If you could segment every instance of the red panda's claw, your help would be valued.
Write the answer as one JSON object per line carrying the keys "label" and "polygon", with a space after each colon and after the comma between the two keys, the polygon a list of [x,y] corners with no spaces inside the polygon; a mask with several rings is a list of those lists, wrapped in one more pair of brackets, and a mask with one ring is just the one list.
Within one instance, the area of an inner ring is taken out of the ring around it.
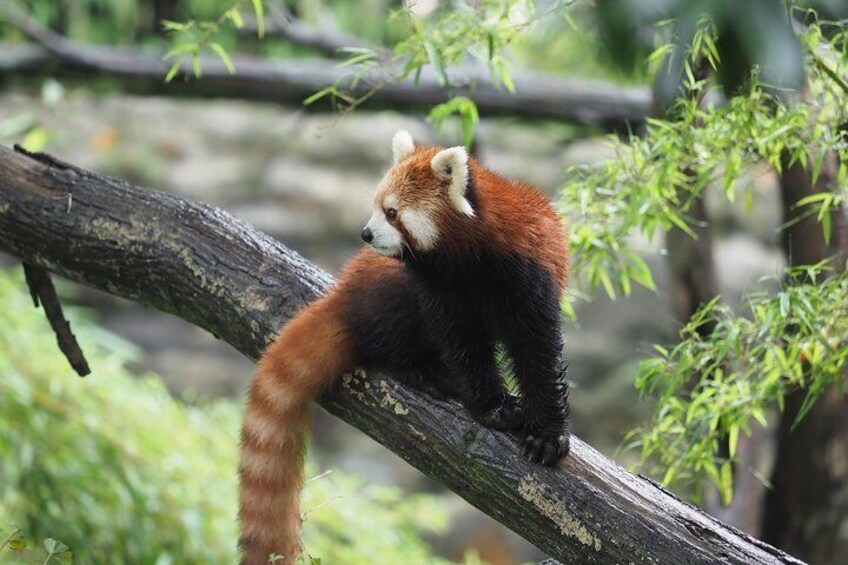
{"label": "red panda's claw", "polygon": [[531,462],[540,464],[544,466],[551,466],[558,462],[561,458],[568,454],[570,447],[570,436],[566,433],[558,433],[555,435],[538,435],[528,434],[523,441],[522,450],[522,455]]}

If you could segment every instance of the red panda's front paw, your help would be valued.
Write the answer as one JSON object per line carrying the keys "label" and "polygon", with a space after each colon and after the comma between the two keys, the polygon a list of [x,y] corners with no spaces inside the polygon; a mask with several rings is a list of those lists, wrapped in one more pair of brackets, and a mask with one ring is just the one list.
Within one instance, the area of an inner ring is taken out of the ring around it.
{"label": "red panda's front paw", "polygon": [[568,454],[570,447],[570,434],[566,431],[556,430],[553,432],[545,431],[537,433],[533,432],[529,433],[524,439],[522,445],[522,455],[530,461],[534,463],[538,463],[546,466],[551,466],[558,462],[560,459]]}
{"label": "red panda's front paw", "polygon": [[515,431],[521,429],[524,424],[524,412],[520,400],[512,395],[507,395],[501,403],[493,409],[483,414],[479,419],[480,423],[489,428],[501,431]]}

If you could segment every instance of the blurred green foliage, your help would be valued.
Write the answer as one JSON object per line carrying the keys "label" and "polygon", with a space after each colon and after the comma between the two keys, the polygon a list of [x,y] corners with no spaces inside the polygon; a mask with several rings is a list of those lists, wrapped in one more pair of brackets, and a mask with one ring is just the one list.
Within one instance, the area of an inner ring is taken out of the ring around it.
{"label": "blurred green foliage", "polygon": [[[763,164],[778,173],[799,164],[816,183],[827,155],[835,156],[838,166],[832,185],[822,192],[790,204],[818,221],[826,239],[831,238],[831,212],[844,206],[848,190],[848,141],[842,126],[848,119],[848,89],[843,78],[848,70],[844,22],[822,22],[811,16],[795,40],[804,56],[805,92],[786,96],[761,82],[761,67],[749,68],[744,87],[727,100],[716,95],[716,81],[729,54],[719,49],[721,30],[705,18],[688,38],[681,91],[664,116],[649,120],[643,135],[609,139],[615,156],[596,166],[571,169],[562,192],[561,208],[571,219],[571,244],[576,255],[575,269],[592,290],[603,288],[610,297],[631,292],[633,283],[656,288],[634,233],[651,237],[675,228],[692,234],[690,207],[709,187],[718,188],[730,202],[750,209],[752,187],[740,185],[746,171]],[[821,283],[824,273],[841,265],[807,267],[804,278],[787,273],[789,283],[778,295],[748,294],[743,316],[713,301],[696,314],[682,330],[678,347],[657,349],[658,355],[643,362],[636,386],[657,399],[650,425],[629,435],[630,447],[640,447],[648,466],[669,482],[690,486],[694,496],[706,480],[716,485],[726,503],[732,498],[735,448],[740,432],[749,433],[752,421],[765,426],[770,409],[782,409],[784,396],[798,389],[807,395],[801,418],[827,386],[841,386],[845,367],[843,318],[847,309],[844,274]],[[660,63],[678,48],[670,44],[660,46],[648,59],[660,74],[668,70]],[[707,322],[716,329],[706,337],[697,330]],[[725,437],[729,442],[729,456],[717,449]]]}
{"label": "blurred green foliage", "polygon": [[[671,45],[673,54],[667,70],[677,81],[660,82],[659,87],[668,91],[658,93],[662,99],[669,100],[678,92],[677,85],[685,79],[682,63],[686,53],[695,41],[695,36],[706,23],[713,28],[715,55],[723,63],[715,69],[726,94],[735,94],[746,85],[752,71],[757,69],[762,83],[782,89],[797,89],[805,84],[805,63],[801,47],[793,27],[793,8],[823,9],[825,17],[845,17],[848,13],[844,7],[831,0],[808,0],[804,1],[758,0],[704,2],[700,0],[599,0],[597,15],[603,46],[612,53],[615,61],[626,67],[637,66],[652,52],[658,39]],[[664,32],[657,34],[657,26]]]}
{"label": "blurred green foliage", "polygon": [[[77,563],[232,563],[236,555],[236,464],[240,408],[235,402],[223,400],[192,406],[172,397],[154,375],[135,376],[126,369],[126,362],[136,354],[132,346],[93,324],[83,312],[72,309],[68,314],[95,373],[81,380],[70,370],[42,313],[34,309],[21,276],[0,272],[0,430],[0,544],[9,539],[0,552],[0,562],[44,562],[49,546],[57,555],[63,547],[47,540],[59,540],[71,548]],[[421,534],[442,532],[447,526],[446,514],[434,496],[404,494],[399,489],[366,485],[362,479],[335,472],[310,481],[304,494],[305,546],[310,554],[328,563],[440,563],[444,561],[431,554]]]}
{"label": "blurred green foliage", "polygon": [[[633,282],[654,290],[654,281],[631,234],[638,230],[650,238],[675,226],[691,234],[689,208],[708,186],[718,184],[729,201],[734,203],[738,190],[737,183],[752,165],[764,162],[780,172],[787,164],[782,161],[787,154],[790,165],[798,162],[809,168],[813,177],[818,176],[826,151],[837,151],[843,158],[838,175],[843,190],[848,176],[848,147],[842,134],[834,125],[844,119],[846,108],[833,97],[828,78],[820,75],[816,88],[821,105],[809,104],[787,105],[764,90],[754,81],[747,96],[738,96],[723,106],[701,105],[699,96],[678,100],[670,111],[677,119],[650,119],[644,134],[624,140],[610,138],[616,157],[596,166],[572,168],[562,192],[561,208],[571,219],[571,245],[577,257],[576,270],[593,288],[603,288],[612,299],[617,293],[630,294]],[[827,206],[837,205],[843,196],[836,192],[828,197]],[[829,234],[829,215],[822,214],[823,229]],[[693,90],[705,88],[704,81],[694,81]],[[750,207],[750,200],[746,198],[741,205]]]}
{"label": "blurred green foliage", "polygon": [[[657,356],[643,362],[637,382],[638,389],[657,398],[657,408],[649,425],[629,435],[641,447],[643,458],[654,462],[653,468],[663,476],[663,482],[696,485],[705,477],[718,487],[725,503],[729,505],[733,492],[733,473],[732,466],[740,433],[750,434],[752,423],[767,426],[766,416],[774,406],[783,411],[785,396],[795,390],[805,391],[805,398],[795,423],[804,417],[817,399],[829,386],[843,387],[848,344],[848,274],[844,272],[832,278],[825,278],[828,269],[823,265],[795,269],[789,274],[806,283],[785,284],[778,294],[754,293],[748,295],[741,315],[715,301],[704,306],[681,330],[679,344],[669,349],[656,345]],[[728,439],[728,458],[716,458],[723,437]],[[707,323],[713,328],[710,336],[704,337],[699,329]],[[693,375],[703,376],[693,384]]]}

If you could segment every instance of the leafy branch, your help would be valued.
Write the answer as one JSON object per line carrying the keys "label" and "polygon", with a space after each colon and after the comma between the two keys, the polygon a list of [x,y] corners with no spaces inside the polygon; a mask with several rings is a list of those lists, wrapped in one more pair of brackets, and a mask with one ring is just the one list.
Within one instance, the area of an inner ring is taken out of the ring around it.
{"label": "leafy branch", "polygon": [[251,3],[257,22],[257,34],[261,39],[264,35],[264,10],[262,0],[235,0],[234,4],[223,12],[217,20],[211,21],[189,20],[185,22],[178,22],[165,20],[161,22],[164,28],[171,34],[174,45],[163,57],[167,60],[174,60],[165,78],[166,83],[172,81],[179,72],[185,59],[189,59],[195,77],[199,78],[203,75],[200,55],[204,50],[209,49],[217,55],[230,73],[235,73],[235,67],[225,48],[215,39],[225,25],[230,24],[236,28],[244,28],[244,21],[241,11],[244,4]]}
{"label": "leafy branch", "polygon": [[[747,297],[743,315],[735,313],[715,300],[703,307],[681,331],[679,344],[671,349],[655,346],[658,355],[642,363],[636,385],[643,394],[654,396],[657,402],[650,424],[629,434],[630,447],[641,447],[643,460],[654,460],[654,469],[665,469],[663,483],[678,482],[697,488],[705,478],[717,486],[726,504],[730,502],[733,490],[732,467],[740,433],[750,435],[752,424],[767,425],[767,414],[774,406],[783,411],[785,398],[793,391],[802,390],[806,395],[794,425],[802,419],[825,389],[832,385],[842,387],[848,351],[843,345],[848,339],[848,273],[825,279],[827,268],[822,264],[790,271],[791,279],[808,281],[801,284],[787,284],[775,295],[758,292]],[[723,436],[729,439],[727,457],[717,455]],[[705,339],[698,331],[703,324],[712,324],[712,334]],[[710,375],[700,379],[692,386],[692,375]]]}
{"label": "leafy branch", "polygon": [[[572,169],[561,199],[563,211],[571,215],[571,242],[576,255],[576,268],[592,291],[602,287],[608,295],[629,294],[633,283],[654,289],[653,278],[631,235],[638,232],[650,238],[675,226],[693,235],[689,209],[708,187],[718,187],[731,203],[743,191],[745,207],[751,207],[750,189],[740,184],[746,172],[760,162],[779,172],[799,164],[817,184],[827,154],[836,154],[839,165],[832,189],[789,203],[802,211],[800,218],[815,216],[827,240],[831,237],[831,212],[843,205],[848,187],[848,142],[838,126],[846,120],[844,81],[840,80],[846,61],[843,33],[822,34],[821,23],[815,22],[800,36],[809,57],[809,92],[803,101],[788,102],[786,94],[761,83],[755,69],[744,92],[718,104],[702,102],[713,85],[695,71],[703,60],[714,70],[721,62],[713,46],[715,30],[704,19],[681,66],[683,94],[668,111],[669,119],[649,119],[644,136],[612,141],[615,157],[597,166]],[[744,316],[713,300],[694,315],[680,333],[680,343],[671,350],[655,345],[656,355],[642,363],[636,387],[657,400],[650,423],[627,436],[628,447],[640,447],[643,459],[664,475],[663,482],[685,484],[696,497],[704,481],[714,483],[726,504],[733,494],[733,470],[740,433],[750,434],[752,423],[767,424],[766,414],[774,407],[782,410],[786,395],[799,390],[807,392],[795,423],[801,420],[828,386],[842,387],[848,353],[842,345],[848,338],[848,275],[843,274],[824,280],[832,262],[792,270],[778,294],[752,293],[744,297]],[[660,48],[650,62],[673,55],[668,48]],[[727,438],[728,449],[722,452],[722,438]],[[705,326],[712,328],[707,336],[700,330]]]}
{"label": "leafy branch", "polygon": [[[688,209],[708,186],[718,184],[729,201],[734,202],[745,174],[754,165],[763,162],[779,172],[784,168],[784,156],[790,155],[788,167],[800,162],[817,180],[827,153],[834,150],[839,156],[838,189],[833,195],[800,202],[800,206],[818,206],[808,212],[817,215],[827,237],[830,231],[828,211],[841,202],[848,178],[848,143],[835,125],[843,122],[846,114],[845,100],[834,95],[832,74],[813,67],[810,78],[812,99],[806,104],[789,104],[758,82],[755,72],[745,94],[733,98],[724,105],[702,104],[699,93],[710,87],[706,80],[698,78],[689,63],[684,66],[686,96],[679,98],[668,111],[670,119],[649,119],[643,136],[632,136],[625,141],[611,137],[615,157],[596,166],[571,168],[561,194],[562,211],[571,217],[571,243],[576,255],[576,267],[593,291],[602,287],[611,298],[618,293],[630,294],[633,282],[654,290],[653,279],[630,235],[638,231],[650,238],[675,226],[691,234]],[[699,50],[713,53],[712,40],[703,37]],[[812,37],[821,33],[818,26],[812,26],[808,32]]]}
{"label": "leafy branch", "polygon": [[[329,96],[337,110],[345,112],[353,111],[386,86],[411,78],[417,87],[425,69],[431,69],[442,87],[449,93],[449,100],[431,109],[428,119],[439,127],[454,116],[458,118],[465,144],[470,146],[473,141],[474,129],[479,118],[474,99],[474,81],[457,84],[448,72],[449,68],[472,61],[486,69],[494,85],[512,93],[516,90],[506,50],[525,30],[544,17],[570,6],[573,2],[558,1],[537,14],[532,4],[517,0],[485,0],[475,3],[460,3],[453,9],[437,13],[434,17],[421,19],[409,6],[392,12],[390,21],[402,23],[408,35],[388,52],[367,48],[347,48],[349,56],[340,66],[351,68],[350,73],[306,99],[307,106]],[[362,94],[355,94],[357,87],[367,80],[369,87]]]}

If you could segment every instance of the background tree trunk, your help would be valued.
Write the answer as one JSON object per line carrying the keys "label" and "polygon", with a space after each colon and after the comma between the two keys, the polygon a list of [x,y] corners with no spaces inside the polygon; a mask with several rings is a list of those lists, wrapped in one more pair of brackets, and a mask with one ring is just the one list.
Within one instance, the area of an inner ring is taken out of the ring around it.
{"label": "background tree trunk", "polygon": [[[797,427],[791,429],[804,399],[804,393],[797,392],[789,396],[777,430],[777,451],[771,480],[772,488],[767,494],[764,507],[762,533],[764,539],[814,564],[845,563],[848,558],[848,401],[832,387],[818,401]],[[785,157],[780,183],[782,193],[784,222],[793,222],[782,234],[783,249],[790,265],[811,265],[832,257],[831,268],[842,270],[848,257],[848,234],[845,211],[842,207],[831,213],[833,232],[829,243],[825,239],[821,224],[812,216],[803,217],[803,211],[794,207],[799,199],[817,192],[832,191],[836,184],[838,165],[835,154],[830,153],[825,159],[820,176],[814,185],[810,172],[797,163],[789,167],[789,156]]]}

